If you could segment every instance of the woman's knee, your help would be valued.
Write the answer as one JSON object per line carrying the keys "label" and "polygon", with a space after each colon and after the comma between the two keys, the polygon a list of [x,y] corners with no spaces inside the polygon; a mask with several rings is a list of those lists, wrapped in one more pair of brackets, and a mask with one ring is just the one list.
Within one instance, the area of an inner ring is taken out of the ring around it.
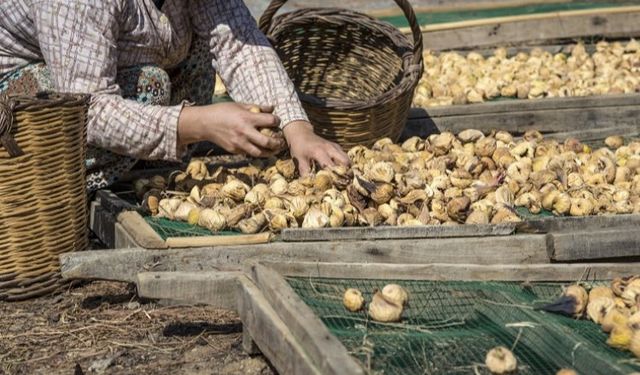
{"label": "woman's knee", "polygon": [[171,94],[171,84],[169,76],[167,72],[159,67],[151,65],[142,65],[132,67],[119,69],[116,79],[121,88],[123,97],[127,99],[135,100],[143,104],[158,105],[169,105]]}
{"label": "woman's knee", "polygon": [[0,93],[5,93],[11,95],[18,95],[35,96],[38,92],[45,91],[52,91],[53,87],[49,70],[44,63],[34,63],[15,70],[0,77]]}

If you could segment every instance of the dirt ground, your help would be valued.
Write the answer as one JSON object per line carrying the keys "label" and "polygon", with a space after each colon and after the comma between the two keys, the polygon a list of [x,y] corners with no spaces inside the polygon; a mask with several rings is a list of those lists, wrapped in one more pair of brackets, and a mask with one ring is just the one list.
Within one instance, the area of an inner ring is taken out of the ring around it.
{"label": "dirt ground", "polygon": [[234,313],[202,306],[162,306],[154,302],[138,300],[133,287],[123,283],[105,282],[93,282],[69,287],[65,292],[57,295],[25,302],[11,303],[0,302],[0,374],[186,374],[190,375],[225,374],[271,375],[276,373],[262,356],[249,357],[241,348],[241,322]]}

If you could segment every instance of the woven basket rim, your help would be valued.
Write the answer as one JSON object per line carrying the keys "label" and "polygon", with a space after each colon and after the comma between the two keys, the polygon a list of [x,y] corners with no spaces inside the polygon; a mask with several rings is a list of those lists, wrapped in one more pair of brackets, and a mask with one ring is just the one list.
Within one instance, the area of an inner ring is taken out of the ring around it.
{"label": "woven basket rim", "polygon": [[8,98],[16,104],[14,111],[25,110],[36,110],[60,106],[67,107],[74,107],[83,106],[87,104],[91,96],[88,94],[73,94],[49,92],[42,92],[35,96],[17,95],[8,95]]}
{"label": "woven basket rim", "polygon": [[314,95],[298,92],[301,101],[319,107],[330,109],[349,111],[360,111],[374,108],[394,100],[414,90],[418,83],[423,71],[423,56],[419,56],[419,64],[414,64],[413,44],[408,37],[388,22],[382,21],[363,13],[343,8],[306,8],[287,12],[276,16],[266,32],[273,45],[274,37],[285,31],[288,27],[315,24],[320,21],[327,25],[333,23],[337,25],[343,24],[347,21],[351,23],[358,23],[365,27],[371,28],[385,35],[396,45],[397,49],[406,48],[407,52],[398,57],[402,59],[402,79],[393,88],[366,100],[352,100],[320,98]]}

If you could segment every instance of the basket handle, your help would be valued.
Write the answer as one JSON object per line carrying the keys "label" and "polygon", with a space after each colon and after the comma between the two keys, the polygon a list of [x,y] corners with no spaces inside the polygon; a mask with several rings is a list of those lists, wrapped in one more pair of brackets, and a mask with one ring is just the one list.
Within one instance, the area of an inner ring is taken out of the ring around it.
{"label": "basket handle", "polygon": [[[408,0],[394,0],[399,7],[400,7],[409,23],[412,32],[414,44],[413,49],[413,63],[420,66],[422,62],[423,44],[422,32],[414,11]],[[265,10],[259,21],[259,27],[265,34],[271,26],[274,17],[277,12],[288,0],[272,0],[268,7]]]}
{"label": "basket handle", "polygon": [[15,102],[6,95],[0,95],[0,143],[7,151],[11,157],[17,157],[25,154],[18,145],[11,133],[14,121],[13,111],[15,107]]}

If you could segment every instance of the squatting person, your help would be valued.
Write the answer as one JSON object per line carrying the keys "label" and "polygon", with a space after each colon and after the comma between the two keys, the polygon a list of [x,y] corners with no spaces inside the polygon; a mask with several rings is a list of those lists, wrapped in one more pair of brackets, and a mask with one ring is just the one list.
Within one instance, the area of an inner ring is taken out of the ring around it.
{"label": "squatting person", "polygon": [[[313,162],[323,166],[348,163],[348,158],[338,146],[315,135],[294,89],[277,55],[257,26],[242,0],[0,0],[0,93],[33,95],[40,91],[91,94],[88,123],[87,181],[89,190],[95,190],[109,185],[139,159],[177,161],[183,156],[188,145],[200,141],[210,141],[230,152],[260,157],[272,154],[278,143],[256,130],[261,127],[282,127],[293,158],[297,159],[301,173],[306,173]],[[216,70],[236,102],[211,104]],[[251,113],[249,105],[237,103],[250,103],[262,106],[264,113]]]}

